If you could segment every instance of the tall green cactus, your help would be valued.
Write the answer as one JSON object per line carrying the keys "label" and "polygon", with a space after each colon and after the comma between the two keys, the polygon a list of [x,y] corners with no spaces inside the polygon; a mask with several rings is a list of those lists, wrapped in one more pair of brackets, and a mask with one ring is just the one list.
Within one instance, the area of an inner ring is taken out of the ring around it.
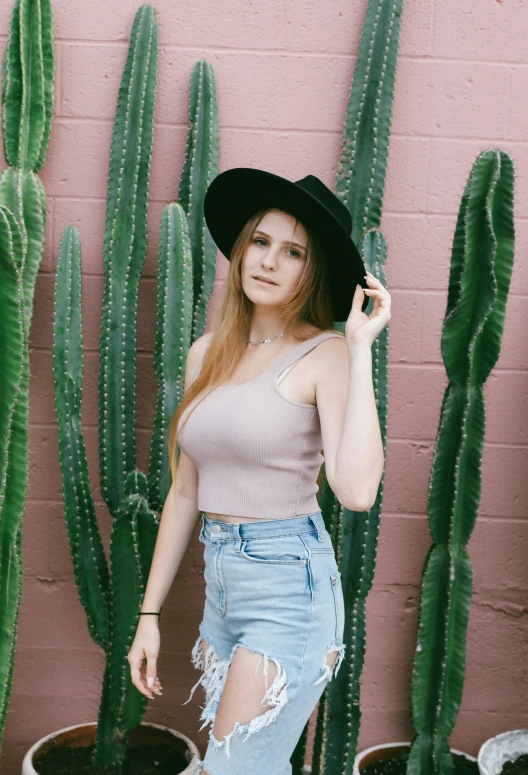
{"label": "tall green cactus", "polygon": [[207,304],[215,282],[215,258],[217,249],[203,218],[203,203],[207,189],[212,180],[218,173],[219,149],[217,96],[213,69],[208,61],[200,61],[195,65],[191,78],[191,94],[189,106],[189,121],[191,129],[187,137],[186,156],[180,184],[179,196],[181,205],[186,213],[194,265],[193,282],[195,303],[193,313],[191,341],[195,341],[205,332]]}
{"label": "tall green cactus", "polygon": [[[106,663],[93,760],[94,766],[106,764],[122,766],[129,735],[140,722],[149,700],[132,685],[127,657],[134,638],[157,535],[159,515],[169,488],[167,442],[168,422],[182,398],[186,356],[191,342],[193,317],[197,322],[197,335],[201,335],[198,309],[207,308],[207,280],[214,275],[216,253],[202,236],[192,248],[188,213],[193,212],[195,235],[204,235],[203,213],[199,219],[193,203],[202,202],[206,188],[218,171],[218,125],[214,76],[209,62],[196,63],[191,80],[189,141],[181,186],[185,190],[187,211],[178,203],[167,204],[162,217],[158,259],[158,286],[155,367],[159,385],[148,478],[135,467],[135,367],[136,317],[139,276],[145,259],[148,188],[152,142],[157,63],[157,28],[154,7],[145,3],[136,14],[118,100],[111,150],[104,252],[104,276],[99,385],[99,437],[101,489],[113,519],[109,569],[97,526],[89,482],[80,414],[83,377],[81,307],[82,281],[79,235],[74,227],[66,227],[62,236],[57,267],[53,351],[56,406],[65,511],[77,585],[93,640],[106,651]],[[196,284],[194,271],[203,279]],[[197,285],[203,291],[192,294]]]}
{"label": "tall green cactus", "polygon": [[[12,684],[23,566],[21,532],[28,482],[29,353],[28,348],[36,277],[43,253],[46,210],[45,190],[37,174],[44,162],[50,135],[53,112],[54,65],[51,6],[49,0],[15,0],[12,8],[9,33],[2,61],[2,123],[4,156],[8,165],[0,177],[0,234],[2,302],[0,312],[4,337],[0,337],[0,369],[2,376],[0,407],[0,434],[5,433],[0,440],[0,748]],[[13,318],[11,307],[16,301],[21,316]],[[11,300],[6,299],[8,293],[13,293]],[[16,384],[14,402],[12,391]],[[13,376],[18,369],[18,379]]]}
{"label": "tall green cactus", "polygon": [[[183,396],[186,358],[189,344],[204,334],[206,322],[205,312],[214,285],[216,261],[216,247],[206,226],[203,213],[203,203],[207,188],[219,171],[219,130],[217,96],[214,72],[209,62],[202,60],[196,63],[191,74],[189,105],[189,130],[187,138],[185,160],[180,183],[180,205],[171,204],[166,207],[162,219],[158,274],[157,326],[155,356],[155,367],[159,386],[151,445],[148,476],[149,501],[155,510],[160,511],[170,488],[166,429]],[[176,237],[187,233],[180,222],[185,214],[189,235],[185,242]]]}
{"label": "tall green cactus", "polygon": [[[9,475],[15,472],[19,481],[27,472],[27,439],[14,424],[21,419],[23,411],[23,400],[21,396],[21,381],[25,373],[28,351],[24,327],[23,285],[21,266],[23,251],[21,232],[15,217],[9,209],[0,204],[0,452],[0,743],[2,738],[11,690],[14,665],[16,632],[22,584],[22,560],[20,539],[21,513],[18,509],[9,508],[10,504],[6,500],[6,493],[9,483]],[[25,394],[27,398],[27,385],[23,385]]]}
{"label": "tall green cactus", "polygon": [[[336,193],[347,206],[352,217],[352,237],[360,248],[365,266],[386,286],[385,264],[387,257],[387,242],[379,230],[389,145],[403,0],[369,0],[350,94],[337,173]],[[326,525],[332,537],[340,570],[345,604],[345,658],[337,674],[332,678],[319,702],[312,767],[313,775],[351,775],[359,736],[360,718],[360,691],[365,652],[366,619],[365,608],[374,575],[384,483],[383,477],[373,506],[368,512],[358,513],[341,507],[324,477],[321,486],[319,499]],[[372,364],[375,395],[384,451],[387,435],[388,369],[389,331],[386,327],[372,345]],[[299,775],[304,757],[307,727],[296,751],[294,773]],[[344,332],[345,322],[338,322],[335,328]]]}
{"label": "tall green cactus", "polygon": [[144,3],[135,15],[128,54],[119,91],[111,145],[105,232],[103,250],[104,280],[104,297],[100,329],[99,414],[99,455],[101,492],[112,515],[116,516],[123,498],[125,478],[135,465],[136,318],[139,278],[146,257],[147,237],[147,205],[151,155],[152,151],[157,65],[158,33],[154,6]]}
{"label": "tall green cactus", "polygon": [[453,243],[447,304],[441,339],[442,355],[449,381],[444,394],[430,477],[428,497],[428,517],[432,540],[424,565],[421,585],[418,636],[412,683],[412,719],[416,732],[409,755],[406,775],[451,775],[455,769],[447,738],[453,729],[460,704],[464,681],[466,635],[472,591],[472,571],[467,547],[477,516],[481,490],[481,462],[485,431],[484,385],[499,356],[514,255],[513,193],[514,169],[510,156],[504,151],[489,149],[479,154],[469,176],[461,202]]}

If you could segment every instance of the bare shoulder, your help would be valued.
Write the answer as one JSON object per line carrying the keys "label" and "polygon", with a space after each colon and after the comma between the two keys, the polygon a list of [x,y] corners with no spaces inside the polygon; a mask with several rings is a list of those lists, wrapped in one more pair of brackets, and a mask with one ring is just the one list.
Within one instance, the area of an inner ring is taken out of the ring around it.
{"label": "bare shoulder", "polygon": [[186,361],[185,388],[185,391],[193,380],[196,372],[201,363],[209,344],[213,334],[213,332],[208,332],[199,337],[193,342],[189,348]]}
{"label": "bare shoulder", "polygon": [[199,360],[204,355],[207,348],[208,347],[213,334],[213,332],[208,332],[197,338],[191,345],[188,352],[188,356],[192,354],[191,358]]}
{"label": "bare shoulder", "polygon": [[346,337],[343,335],[329,337],[317,345],[312,351],[314,356],[313,363],[314,374],[316,386],[322,381],[331,383],[334,378],[347,372],[348,368],[347,345]]}

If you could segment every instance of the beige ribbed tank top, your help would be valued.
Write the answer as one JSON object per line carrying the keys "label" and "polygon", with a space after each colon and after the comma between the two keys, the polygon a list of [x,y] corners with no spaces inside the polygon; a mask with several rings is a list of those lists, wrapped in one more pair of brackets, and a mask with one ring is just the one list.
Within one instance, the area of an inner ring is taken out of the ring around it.
{"label": "beige ribbed tank top", "polygon": [[278,379],[282,372],[327,338],[343,335],[338,332],[326,331],[294,346],[280,356],[255,378],[240,385],[217,387],[201,401],[201,393],[183,413],[178,428],[189,418],[179,434],[178,443],[181,449],[196,465],[199,477],[198,490],[198,510],[258,519],[284,519],[316,512],[320,509],[316,496],[319,488],[316,481],[323,461],[321,430],[317,406],[291,401],[278,391]]}

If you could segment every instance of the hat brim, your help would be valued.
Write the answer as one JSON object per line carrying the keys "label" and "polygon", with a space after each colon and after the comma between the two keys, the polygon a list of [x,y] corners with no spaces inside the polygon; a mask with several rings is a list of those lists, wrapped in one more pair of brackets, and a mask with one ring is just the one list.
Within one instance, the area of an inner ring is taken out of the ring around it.
{"label": "hat brim", "polygon": [[[231,168],[219,174],[209,185],[204,200],[204,217],[212,238],[225,257],[229,260],[233,245],[246,222],[256,211],[269,207],[275,207],[295,216],[313,232],[323,248],[327,259],[334,321],[346,320],[350,311],[355,285],[364,283],[365,268],[359,252],[351,237],[338,220],[317,198],[292,181],[264,170],[249,168]],[[365,296],[363,308],[368,304],[369,297]]]}

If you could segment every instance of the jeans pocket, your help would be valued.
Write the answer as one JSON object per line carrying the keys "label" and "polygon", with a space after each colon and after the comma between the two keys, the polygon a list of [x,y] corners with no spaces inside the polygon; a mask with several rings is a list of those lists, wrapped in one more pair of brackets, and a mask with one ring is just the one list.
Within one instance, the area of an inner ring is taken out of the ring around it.
{"label": "jeans pocket", "polygon": [[335,637],[337,641],[341,643],[343,641],[344,631],[344,598],[342,588],[340,571],[338,570],[331,574],[330,579],[334,602],[336,628],[335,631]]}
{"label": "jeans pocket", "polygon": [[259,563],[277,565],[306,565],[307,561],[307,554],[305,546],[298,535],[286,536],[268,537],[244,539],[242,541],[240,554],[246,560]]}

